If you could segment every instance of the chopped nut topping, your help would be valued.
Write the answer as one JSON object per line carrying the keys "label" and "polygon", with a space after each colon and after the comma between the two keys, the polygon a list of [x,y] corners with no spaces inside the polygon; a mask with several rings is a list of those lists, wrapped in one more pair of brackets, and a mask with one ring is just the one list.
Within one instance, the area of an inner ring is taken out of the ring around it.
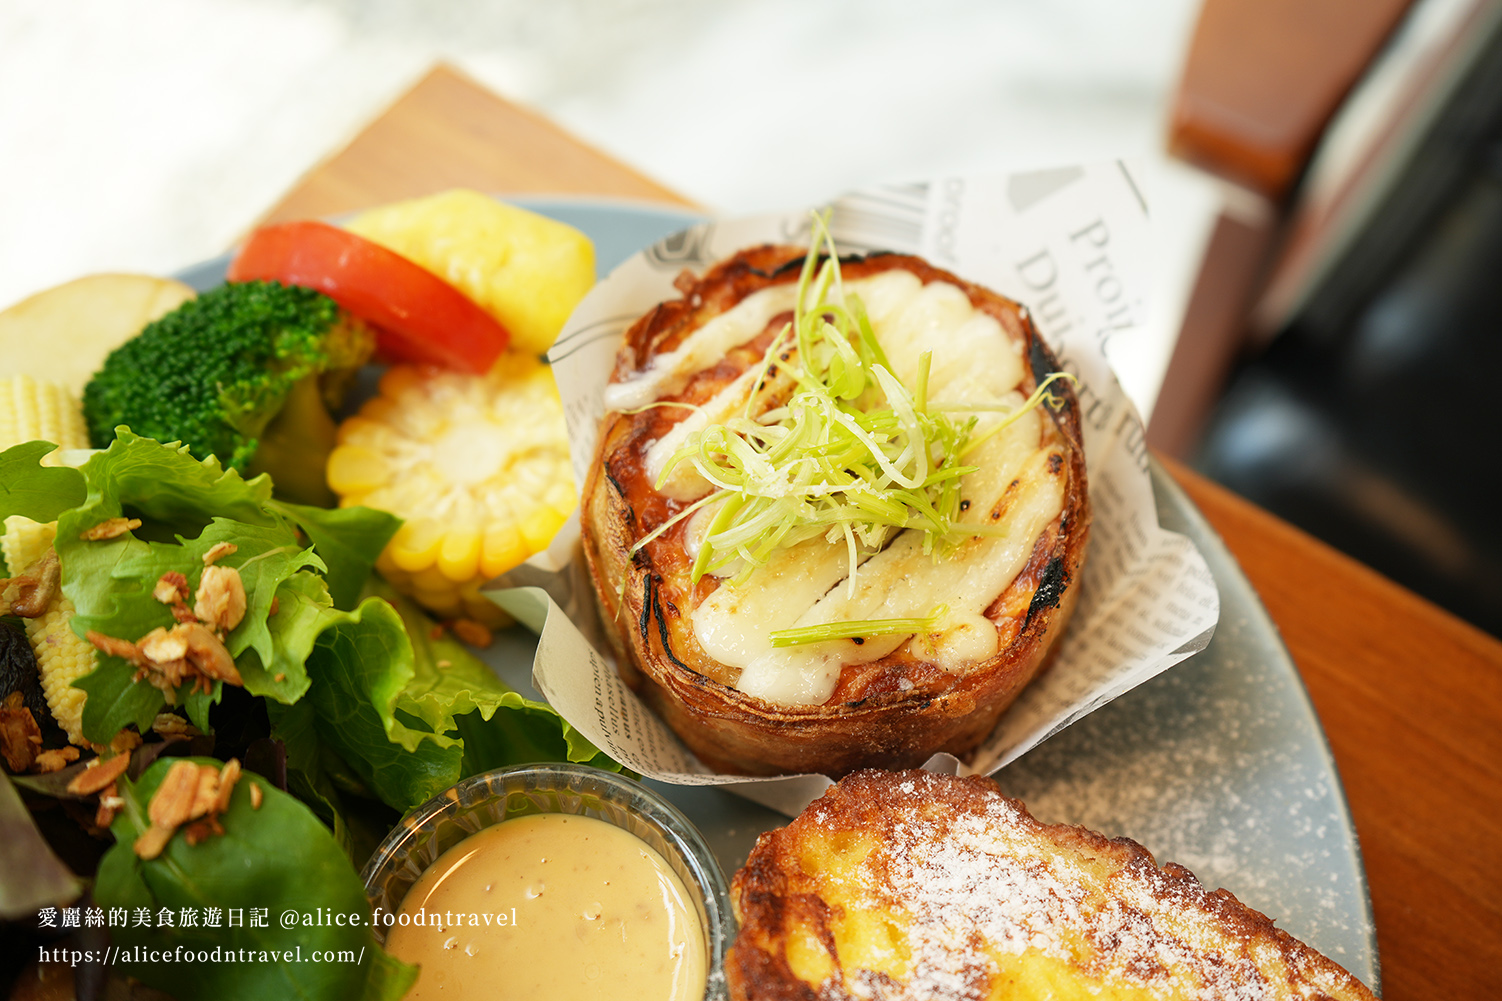
{"label": "chopped nut topping", "polygon": [[153,665],[161,665],[185,659],[188,651],[188,641],[181,631],[181,625],[170,631],[162,627],[153,630],[138,641],[136,645],[147,661]]}
{"label": "chopped nut topping", "polygon": [[241,687],[243,681],[223,641],[208,627],[196,621],[177,624],[170,631],[160,626],[135,643],[89,631],[85,637],[101,652],[122,658],[136,667],[134,680],[145,680],[173,699],[177,686],[192,680],[196,689],[207,691],[217,679]]}
{"label": "chopped nut topping", "polygon": [[143,860],[150,860],[159,856],[174,832],[175,828],[152,826],[138,837],[134,843],[134,853]]}
{"label": "chopped nut topping", "polygon": [[249,787],[252,810],[259,810],[263,799],[263,793],[261,787],[255,783],[251,783]]}
{"label": "chopped nut topping", "polygon": [[232,567],[209,566],[204,570],[196,596],[194,611],[198,618],[225,633],[235,628],[244,617],[247,605],[245,590],[238,570]]}
{"label": "chopped nut topping", "polygon": [[193,818],[192,810],[199,783],[199,764],[186,760],[178,760],[172,764],[148,804],[148,816],[152,825],[174,828]]}
{"label": "chopped nut topping", "polygon": [[80,534],[80,539],[87,541],[100,541],[112,539],[141,527],[141,520],[132,518],[116,517],[104,521],[86,530]]}
{"label": "chopped nut topping", "polygon": [[184,632],[188,643],[188,662],[197,672],[204,683],[203,687],[206,691],[210,686],[207,682],[221,680],[237,686],[243,686],[243,681],[230,654],[222,641],[206,626],[199,624],[181,624],[175,628]]}
{"label": "chopped nut topping", "polygon": [[0,706],[0,753],[10,771],[17,774],[24,772],[32,767],[42,742],[40,729],[29,708],[24,706],[22,693],[13,691]]}
{"label": "chopped nut topping", "polygon": [[189,817],[194,818],[205,815],[213,810],[218,800],[220,777],[220,770],[210,765],[199,765],[198,782],[195,790]]}
{"label": "chopped nut topping", "polygon": [[223,813],[228,809],[234,786],[241,775],[241,767],[238,759],[232,759],[224,765],[218,777],[218,790],[215,804],[213,808],[213,813]]}
{"label": "chopped nut topping", "polygon": [[447,623],[455,635],[464,642],[477,647],[488,647],[493,641],[493,635],[490,629],[478,622],[467,619],[457,619]]}
{"label": "chopped nut topping", "polygon": [[137,645],[129,641],[107,636],[96,631],[90,630],[85,633],[85,638],[98,650],[103,654],[119,657],[139,667],[145,663],[145,659]]}
{"label": "chopped nut topping", "polygon": [[191,609],[184,603],[173,604],[171,609],[174,619],[179,623],[188,623],[200,621]]}
{"label": "chopped nut topping", "polygon": [[212,834],[222,834],[224,830],[217,816],[228,804],[229,792],[241,772],[238,759],[232,759],[221,769],[184,760],[176,762],[171,766],[148,805],[151,827],[136,839],[134,850],[138,857],[149,860],[160,855],[176,830],[186,824],[185,839],[190,846],[196,845]]}
{"label": "chopped nut topping", "polygon": [[186,602],[189,592],[188,582],[185,575],[177,571],[170,571],[163,574],[159,579],[153,590],[153,597],[161,603],[171,605]]}
{"label": "chopped nut topping", "polygon": [[60,578],[60,567],[55,549],[49,546],[40,558],[25,570],[20,576],[9,579],[0,591],[0,609],[8,608],[8,613],[25,618],[37,618],[44,614],[58,590]]}
{"label": "chopped nut topping", "polygon": [[224,833],[223,827],[216,818],[206,817],[194,822],[185,828],[184,835],[186,843],[190,846],[194,846],[207,839],[211,835]]}
{"label": "chopped nut topping", "polygon": [[91,761],[86,768],[72,779],[66,788],[69,792],[81,795],[91,795],[114,785],[116,781],[126,770],[130,763],[130,756],[126,754],[119,754],[109,759],[96,758]]}
{"label": "chopped nut topping", "polygon": [[173,713],[160,713],[153,722],[152,730],[163,737],[179,735],[191,737],[200,735],[200,731],[185,719]]}
{"label": "chopped nut topping", "polygon": [[142,738],[136,731],[129,729],[121,729],[108,744],[108,749],[118,754],[132,751],[142,744]]}
{"label": "chopped nut topping", "polygon": [[110,827],[117,812],[123,804],[123,799],[119,796],[116,784],[112,783],[100,793],[100,795],[94,821],[95,826],[102,829]]}
{"label": "chopped nut topping", "polygon": [[206,567],[214,565],[219,559],[237,552],[238,547],[232,543],[221,541],[210,548],[203,556],[203,562]]}
{"label": "chopped nut topping", "polygon": [[36,756],[33,767],[38,773],[48,773],[60,770],[79,758],[80,752],[76,746],[69,746],[59,749],[42,751]]}

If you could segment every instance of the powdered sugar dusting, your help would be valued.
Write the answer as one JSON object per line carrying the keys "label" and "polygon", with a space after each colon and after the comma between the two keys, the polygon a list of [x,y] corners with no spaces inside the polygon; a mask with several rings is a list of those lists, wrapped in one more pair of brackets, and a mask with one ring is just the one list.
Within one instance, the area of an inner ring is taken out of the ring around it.
{"label": "powdered sugar dusting", "polygon": [[[835,914],[890,912],[902,928],[911,963],[905,976],[897,977],[849,967],[823,986],[829,996],[897,998],[976,999],[988,996],[1000,971],[997,958],[1035,952],[1080,971],[1097,984],[1129,986],[1188,1001],[1259,1001],[1279,997],[1319,996],[1310,983],[1270,983],[1258,965],[1279,970],[1288,957],[1238,909],[1216,898],[1184,873],[1164,872],[1137,849],[1075,832],[1046,832],[1012,800],[940,777],[922,776],[885,787],[857,784],[847,795],[882,800],[880,810],[869,810],[864,829],[880,832],[880,842],[853,874],[805,873],[806,891],[833,901]],[[832,799],[816,803],[802,819],[829,832],[850,826],[849,806]]]}
{"label": "powdered sugar dusting", "polygon": [[1256,638],[1245,619],[1222,619],[1219,634],[1206,652],[1067,729],[995,776],[1005,792],[1022,799],[1040,820],[1075,824],[1141,842],[1161,860],[1177,862],[1193,870],[1206,887],[1225,887],[1297,937],[1356,969],[1370,962],[1370,927],[1357,854],[1340,792],[1303,695],[1285,668],[1270,657],[1236,655]]}

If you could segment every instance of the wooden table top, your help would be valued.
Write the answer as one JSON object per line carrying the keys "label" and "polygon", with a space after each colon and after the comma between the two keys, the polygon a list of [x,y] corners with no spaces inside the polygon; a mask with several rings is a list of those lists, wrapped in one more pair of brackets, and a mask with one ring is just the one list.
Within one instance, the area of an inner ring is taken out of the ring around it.
{"label": "wooden table top", "polygon": [[[1385,999],[1498,997],[1497,972],[1502,964],[1502,643],[1181,466],[1168,467],[1222,537],[1257,589],[1297,663],[1333,749],[1360,838],[1377,925]],[[312,169],[266,216],[269,221],[322,216],[460,186],[510,193],[599,195],[691,205],[686,199],[574,138],[543,118],[506,102],[451,69],[439,66],[343,149]]]}

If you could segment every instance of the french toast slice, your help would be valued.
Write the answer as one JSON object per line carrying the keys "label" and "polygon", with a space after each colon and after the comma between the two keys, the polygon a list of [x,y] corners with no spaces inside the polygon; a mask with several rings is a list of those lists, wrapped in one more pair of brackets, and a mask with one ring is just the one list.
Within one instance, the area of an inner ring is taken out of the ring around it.
{"label": "french toast slice", "polygon": [[731,996],[739,1001],[770,999],[1089,999],[1374,1001],[1374,995],[1352,975],[1223,890],[1207,891],[1188,870],[1171,862],[1160,867],[1141,844],[1066,825],[1044,825],[984,777],[955,778],[922,771],[890,772],[865,770],[845,777],[786,827],[761,836],[746,865],[733,879],[732,896],[741,931],[725,963]]}

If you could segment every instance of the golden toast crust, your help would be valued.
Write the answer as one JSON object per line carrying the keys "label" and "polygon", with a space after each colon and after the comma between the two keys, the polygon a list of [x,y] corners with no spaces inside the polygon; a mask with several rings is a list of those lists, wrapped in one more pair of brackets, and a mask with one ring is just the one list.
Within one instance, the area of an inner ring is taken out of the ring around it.
{"label": "golden toast crust", "polygon": [[[1056,383],[1065,406],[1046,410],[1045,441],[1058,444],[1065,459],[1063,512],[1039,535],[1028,563],[985,613],[1002,630],[998,655],[958,676],[903,648],[870,664],[846,665],[833,696],[823,705],[779,706],[738,691],[728,670],[704,652],[695,638],[689,614],[719,583],[709,576],[692,584],[680,525],[632,554],[638,542],[683,506],[657,494],[643,474],[643,453],[683,412],[675,408],[605,416],[597,460],[585,485],[581,512],[585,551],[605,621],[612,625],[624,677],[700,758],[717,771],[759,775],[813,771],[838,776],[859,767],[913,767],[942,750],[964,756],[988,735],[1002,712],[1042,668],[1075,603],[1090,520],[1078,402],[1067,385]],[[637,321],[624,337],[613,380],[622,382],[683,341],[692,331],[763,287],[797,282],[803,249],[765,245],[742,252],[710,269],[702,278],[681,282],[682,298],[662,303]],[[948,281],[965,292],[974,307],[994,317],[1032,363],[1022,391],[1034,389],[1038,373],[1059,367],[1023,309],[1012,301],[903,254],[842,260],[846,281],[904,268],[925,282]],[[787,316],[775,317],[761,337],[734,351],[666,398],[700,404],[759,360]]]}
{"label": "golden toast crust", "polygon": [[1080,827],[1042,824],[985,778],[867,770],[847,776],[785,828],[762,835],[731,889],[741,932],[727,958],[726,975],[734,999],[1068,998],[1271,999],[1374,1001],[1373,994],[1341,967],[1289,935],[1225,890],[1208,891],[1186,868],[1170,863],[1160,868],[1146,848],[1126,838],[1111,839]]}

